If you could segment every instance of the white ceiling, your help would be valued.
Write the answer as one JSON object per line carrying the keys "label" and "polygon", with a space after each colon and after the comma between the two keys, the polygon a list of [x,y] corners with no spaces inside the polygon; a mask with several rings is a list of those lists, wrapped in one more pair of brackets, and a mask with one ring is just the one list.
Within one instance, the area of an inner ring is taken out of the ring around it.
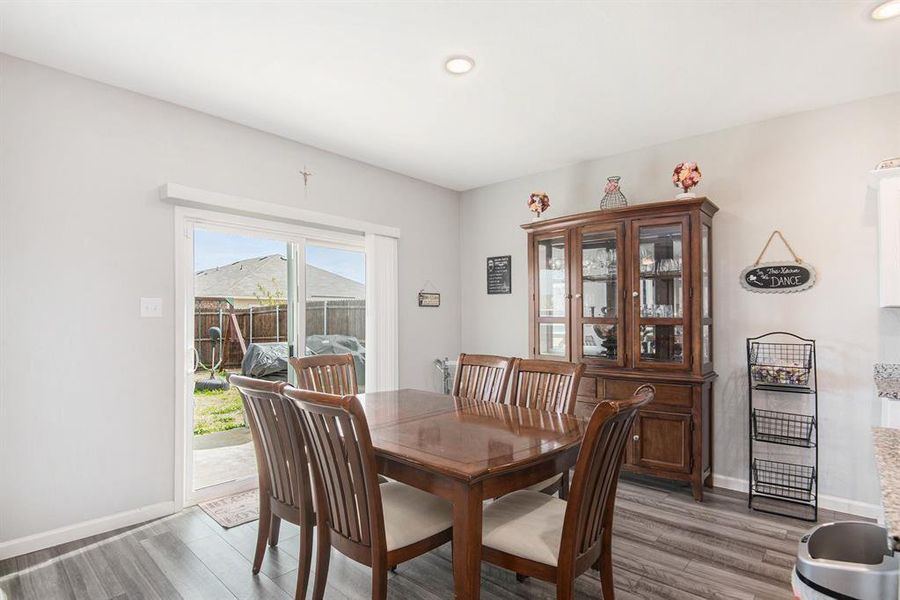
{"label": "white ceiling", "polygon": [[[0,2],[0,51],[183,105],[459,191],[554,167],[811,108],[900,91],[900,18],[878,24],[867,17],[872,1],[744,1],[718,0],[572,3],[528,2],[438,3],[434,2],[302,3]],[[478,66],[468,75],[456,78],[442,71],[445,56],[464,53],[474,56]]]}

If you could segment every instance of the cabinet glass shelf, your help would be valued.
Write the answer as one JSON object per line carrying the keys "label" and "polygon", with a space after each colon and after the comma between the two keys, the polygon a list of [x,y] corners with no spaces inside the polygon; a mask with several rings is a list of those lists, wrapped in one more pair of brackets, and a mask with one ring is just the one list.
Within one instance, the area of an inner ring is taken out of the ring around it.
{"label": "cabinet glass shelf", "polygon": [[640,275],[641,279],[679,279],[683,277],[683,272],[668,272],[666,273],[641,273]]}

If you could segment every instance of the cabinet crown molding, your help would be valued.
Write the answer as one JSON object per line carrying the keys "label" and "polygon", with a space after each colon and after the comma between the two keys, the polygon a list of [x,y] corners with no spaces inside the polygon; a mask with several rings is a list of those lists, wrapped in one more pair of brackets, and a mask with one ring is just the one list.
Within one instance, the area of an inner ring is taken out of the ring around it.
{"label": "cabinet crown molding", "polygon": [[706,196],[681,200],[669,200],[637,204],[621,208],[597,210],[566,215],[549,219],[542,219],[521,225],[525,231],[537,231],[571,226],[583,222],[589,222],[601,217],[605,220],[611,220],[619,217],[626,218],[640,216],[646,213],[661,216],[671,213],[681,213],[687,210],[698,208],[707,215],[712,216],[720,209]]}

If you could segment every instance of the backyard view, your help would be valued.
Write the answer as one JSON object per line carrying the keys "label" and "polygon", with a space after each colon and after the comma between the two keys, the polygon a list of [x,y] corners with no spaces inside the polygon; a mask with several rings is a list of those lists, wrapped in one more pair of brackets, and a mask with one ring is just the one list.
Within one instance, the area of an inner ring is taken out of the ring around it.
{"label": "backyard view", "polygon": [[[225,431],[245,426],[241,398],[236,388],[231,387],[227,390],[194,390],[194,423],[193,432],[196,436]],[[219,371],[218,376],[225,380],[233,371]],[[195,374],[195,381],[208,377],[208,373],[199,372]]]}
{"label": "backyard view", "polygon": [[[289,251],[287,243],[215,231],[197,229],[195,233],[194,322],[195,365],[193,403],[193,477],[195,490],[253,475],[257,472],[252,442],[238,391],[227,384],[229,375],[236,374],[271,380],[288,381],[288,359],[292,332],[298,324],[291,323],[288,294],[291,265],[287,258]],[[365,388],[365,256],[363,252],[306,244],[305,249],[304,281],[306,293],[302,303],[304,309],[305,345],[298,354],[351,354],[356,364],[360,390]]]}

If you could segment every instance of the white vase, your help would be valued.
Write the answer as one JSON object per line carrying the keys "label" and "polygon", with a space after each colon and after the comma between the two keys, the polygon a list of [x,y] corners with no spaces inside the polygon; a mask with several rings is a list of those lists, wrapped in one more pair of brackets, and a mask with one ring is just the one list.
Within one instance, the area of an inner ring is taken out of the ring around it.
{"label": "white vase", "polygon": [[697,196],[697,194],[693,192],[682,192],[684,193],[677,194],[675,198],[678,200],[690,199],[698,197]]}

